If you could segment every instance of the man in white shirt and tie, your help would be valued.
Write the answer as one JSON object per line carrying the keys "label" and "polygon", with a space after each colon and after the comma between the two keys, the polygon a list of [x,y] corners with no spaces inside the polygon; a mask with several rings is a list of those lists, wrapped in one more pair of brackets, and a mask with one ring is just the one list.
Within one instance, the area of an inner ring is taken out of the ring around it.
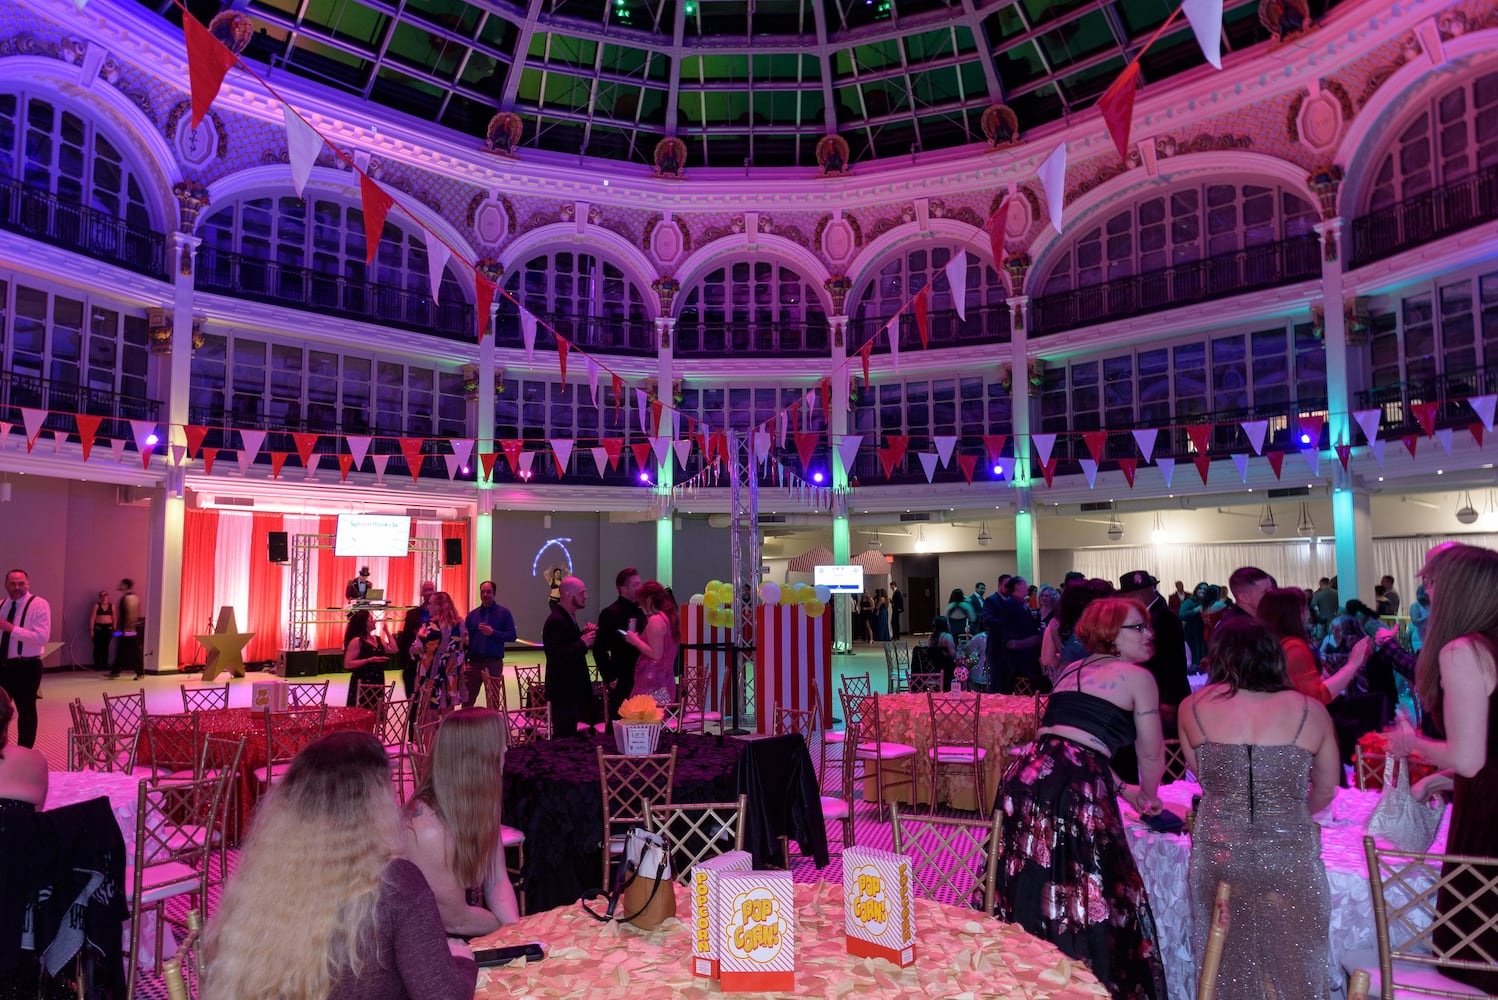
{"label": "man in white shirt and tie", "polygon": [[46,600],[29,593],[29,576],[23,569],[12,569],[5,576],[6,599],[0,606],[0,684],[15,704],[17,719],[17,745],[34,747],[37,731],[37,702],[42,674],[42,653],[50,635],[50,606]]}

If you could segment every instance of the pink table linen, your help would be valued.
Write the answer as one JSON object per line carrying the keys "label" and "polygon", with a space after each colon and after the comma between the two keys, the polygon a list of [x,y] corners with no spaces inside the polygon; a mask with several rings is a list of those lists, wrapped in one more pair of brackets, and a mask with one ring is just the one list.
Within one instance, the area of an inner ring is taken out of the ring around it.
{"label": "pink table linen", "polygon": [[[1034,697],[984,694],[980,698],[979,743],[986,751],[988,803],[974,804],[970,777],[943,777],[939,800],[959,809],[988,811],[1010,756],[1009,751],[1014,745],[1035,739]],[[880,695],[879,702],[882,740],[916,746],[919,770],[916,799],[920,802],[930,802],[929,762],[926,755],[932,744],[930,713],[925,694],[902,694]],[[886,792],[886,799],[909,801],[910,793],[908,787]],[[972,698],[972,693],[937,694],[938,698]],[[865,791],[865,800],[872,800],[877,793],[870,781]]]}

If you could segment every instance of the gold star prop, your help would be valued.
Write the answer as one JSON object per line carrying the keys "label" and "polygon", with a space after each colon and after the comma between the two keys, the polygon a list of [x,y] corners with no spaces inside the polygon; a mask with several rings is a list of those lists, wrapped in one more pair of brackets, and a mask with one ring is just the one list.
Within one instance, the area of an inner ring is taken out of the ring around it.
{"label": "gold star prop", "polygon": [[238,633],[234,610],[230,605],[221,608],[214,633],[194,637],[207,653],[202,677],[202,681],[211,681],[226,669],[234,678],[243,678],[246,672],[243,656],[243,649],[256,633]]}

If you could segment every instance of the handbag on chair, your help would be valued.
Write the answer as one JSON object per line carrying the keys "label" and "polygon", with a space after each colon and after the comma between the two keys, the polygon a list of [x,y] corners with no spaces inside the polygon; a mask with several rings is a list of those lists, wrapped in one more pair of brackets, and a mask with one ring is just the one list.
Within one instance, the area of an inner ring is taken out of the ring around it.
{"label": "handbag on chair", "polygon": [[1366,824],[1367,833],[1400,850],[1423,852],[1429,849],[1434,840],[1445,808],[1444,803],[1429,804],[1417,802],[1410,790],[1408,758],[1388,754],[1385,759],[1382,795]]}
{"label": "handbag on chair", "polygon": [[624,853],[612,891],[606,894],[608,903],[604,913],[597,913],[585,902],[581,905],[589,915],[602,922],[615,920],[630,923],[644,930],[651,930],[676,914],[675,895],[669,853],[661,835],[633,827],[626,836]]}

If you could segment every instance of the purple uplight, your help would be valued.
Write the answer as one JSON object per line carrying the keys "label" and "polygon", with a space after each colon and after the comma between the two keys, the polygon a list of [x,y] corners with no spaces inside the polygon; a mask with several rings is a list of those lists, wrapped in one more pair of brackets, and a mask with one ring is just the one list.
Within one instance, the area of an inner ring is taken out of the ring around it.
{"label": "purple uplight", "polygon": [[824,480],[824,474],[819,471],[813,473],[812,477],[813,483],[821,484]]}
{"label": "purple uplight", "polygon": [[146,439],[146,444],[149,446],[153,446],[159,443],[159,438],[157,434],[151,433]]}
{"label": "purple uplight", "polygon": [[992,467],[992,473],[994,476],[1002,478],[1004,474],[1004,467],[1000,464],[994,464]]}
{"label": "purple uplight", "polygon": [[463,465],[460,470],[460,474],[465,475],[470,474],[470,467],[467,465]]}
{"label": "purple uplight", "polygon": [[639,478],[640,482],[645,483],[650,483],[650,477],[648,472],[642,470],[639,474]]}

